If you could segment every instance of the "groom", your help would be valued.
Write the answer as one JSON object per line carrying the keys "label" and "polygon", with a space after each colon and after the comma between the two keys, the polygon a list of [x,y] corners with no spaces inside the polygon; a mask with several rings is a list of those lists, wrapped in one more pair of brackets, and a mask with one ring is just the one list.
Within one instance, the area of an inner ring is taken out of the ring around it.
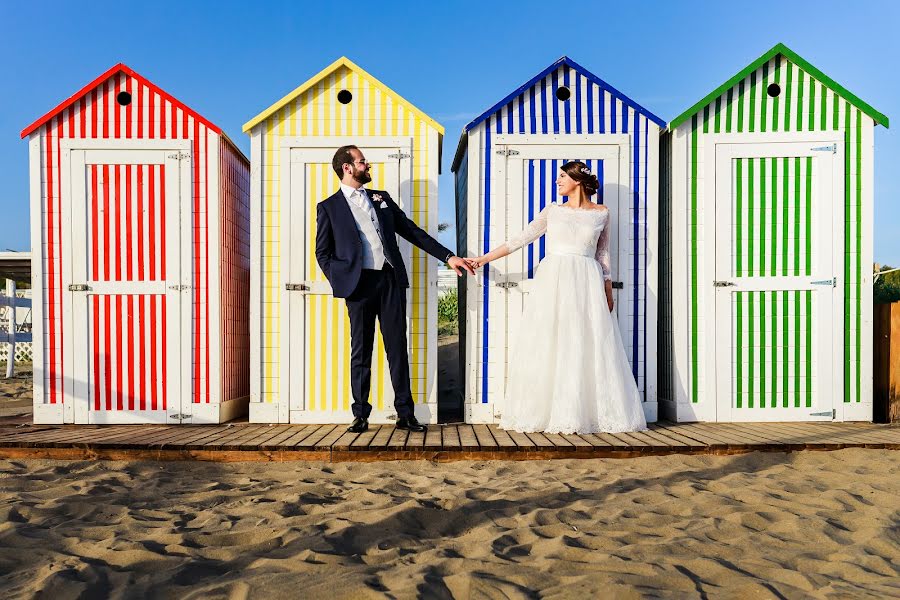
{"label": "groom", "polygon": [[340,189],[317,206],[316,259],[332,287],[334,298],[345,298],[351,327],[351,380],[353,421],[347,431],[357,433],[366,431],[372,408],[368,401],[376,316],[380,323],[394,391],[398,428],[418,432],[427,430],[416,420],[410,385],[406,327],[406,292],[409,282],[396,239],[397,234],[433,256],[448,263],[460,277],[463,269],[474,275],[470,265],[434,239],[410,220],[385,191],[367,190],[362,186],[371,181],[370,166],[357,146],[349,145],[338,148],[331,164],[340,181]]}

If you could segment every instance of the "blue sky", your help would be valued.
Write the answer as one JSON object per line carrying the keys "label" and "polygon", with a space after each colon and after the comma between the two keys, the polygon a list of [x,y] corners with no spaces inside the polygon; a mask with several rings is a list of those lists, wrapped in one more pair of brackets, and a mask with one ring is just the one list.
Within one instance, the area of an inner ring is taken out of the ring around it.
{"label": "blue sky", "polygon": [[[225,129],[249,156],[249,140],[241,131],[242,124],[341,55],[346,55],[445,126],[444,168],[440,183],[440,220],[453,223],[453,176],[449,168],[460,131],[466,123],[565,53],[667,121],[673,118],[775,44],[781,41],[891,119],[895,129],[876,128],[875,261],[900,266],[900,187],[896,175],[900,159],[900,85],[894,73],[900,58],[900,3],[815,1],[734,3],[712,2],[447,2],[443,3],[346,1],[329,3],[281,2],[83,2],[0,2],[0,103],[0,205],[6,224],[0,235],[0,249],[29,249],[27,144],[18,137],[24,127],[118,61],[126,63]],[[452,232],[441,237],[452,248]]]}

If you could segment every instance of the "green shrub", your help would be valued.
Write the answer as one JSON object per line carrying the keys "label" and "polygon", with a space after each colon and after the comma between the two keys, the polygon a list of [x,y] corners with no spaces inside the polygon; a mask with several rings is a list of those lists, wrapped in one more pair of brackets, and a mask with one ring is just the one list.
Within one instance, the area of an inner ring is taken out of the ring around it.
{"label": "green shrub", "polygon": [[438,297],[438,329],[439,335],[451,335],[458,332],[458,294],[455,288]]}

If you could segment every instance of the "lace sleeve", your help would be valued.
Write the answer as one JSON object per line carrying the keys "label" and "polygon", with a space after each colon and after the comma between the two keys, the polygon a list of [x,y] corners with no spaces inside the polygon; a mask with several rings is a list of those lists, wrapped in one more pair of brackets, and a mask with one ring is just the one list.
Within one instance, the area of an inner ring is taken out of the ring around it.
{"label": "lace sleeve", "polygon": [[604,280],[612,280],[609,249],[610,237],[609,231],[610,229],[610,217],[607,209],[607,218],[599,237],[595,257],[600,266],[603,273]]}
{"label": "lace sleeve", "polygon": [[547,231],[547,215],[550,205],[548,204],[521,232],[506,241],[505,245],[510,253],[514,252],[529,243],[537,239]]}

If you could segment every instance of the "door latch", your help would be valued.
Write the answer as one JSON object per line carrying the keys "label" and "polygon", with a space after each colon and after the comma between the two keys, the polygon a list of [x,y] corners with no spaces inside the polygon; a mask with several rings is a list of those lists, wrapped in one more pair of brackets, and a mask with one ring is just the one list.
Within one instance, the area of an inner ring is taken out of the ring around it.
{"label": "door latch", "polygon": [[176,413],[169,416],[172,419],[182,420],[191,418],[192,414]]}
{"label": "door latch", "polygon": [[502,149],[496,151],[496,154],[508,157],[511,156],[515,156],[520,154],[520,152],[516,150],[512,149]]}
{"label": "door latch", "polygon": [[835,155],[837,151],[837,144],[835,143],[829,145],[811,148],[812,151],[825,152],[830,152]]}
{"label": "door latch", "polygon": [[91,288],[86,284],[71,284],[67,287],[69,291],[89,291]]}
{"label": "door latch", "polygon": [[500,282],[496,284],[496,286],[497,287],[504,289],[508,289],[516,287],[518,287],[518,282]]}
{"label": "door latch", "polygon": [[612,288],[615,289],[624,289],[624,283],[621,281],[613,281],[612,284]]}
{"label": "door latch", "polygon": [[832,287],[836,287],[836,277],[829,279],[812,281],[810,285],[831,285]]}
{"label": "door latch", "polygon": [[181,152],[176,152],[178,153],[166,155],[169,159],[170,158],[178,160],[181,160],[190,158],[190,154],[189,153]]}
{"label": "door latch", "polygon": [[310,291],[309,285],[302,283],[287,283],[284,288],[288,291]]}
{"label": "door latch", "polygon": [[396,153],[390,154],[387,156],[390,158],[397,159],[399,160],[412,157],[409,153],[398,152],[400,153]]}
{"label": "door latch", "polygon": [[713,283],[714,287],[731,287],[735,286],[735,283],[728,281],[714,281]]}
{"label": "door latch", "polygon": [[834,409],[830,411],[816,412],[809,413],[811,417],[812,416],[821,416],[826,417],[831,416],[829,417],[835,418],[836,416],[836,410]]}
{"label": "door latch", "polygon": [[189,289],[192,289],[193,286],[189,285],[178,284],[174,284],[167,287],[172,290],[177,291],[181,291]]}

